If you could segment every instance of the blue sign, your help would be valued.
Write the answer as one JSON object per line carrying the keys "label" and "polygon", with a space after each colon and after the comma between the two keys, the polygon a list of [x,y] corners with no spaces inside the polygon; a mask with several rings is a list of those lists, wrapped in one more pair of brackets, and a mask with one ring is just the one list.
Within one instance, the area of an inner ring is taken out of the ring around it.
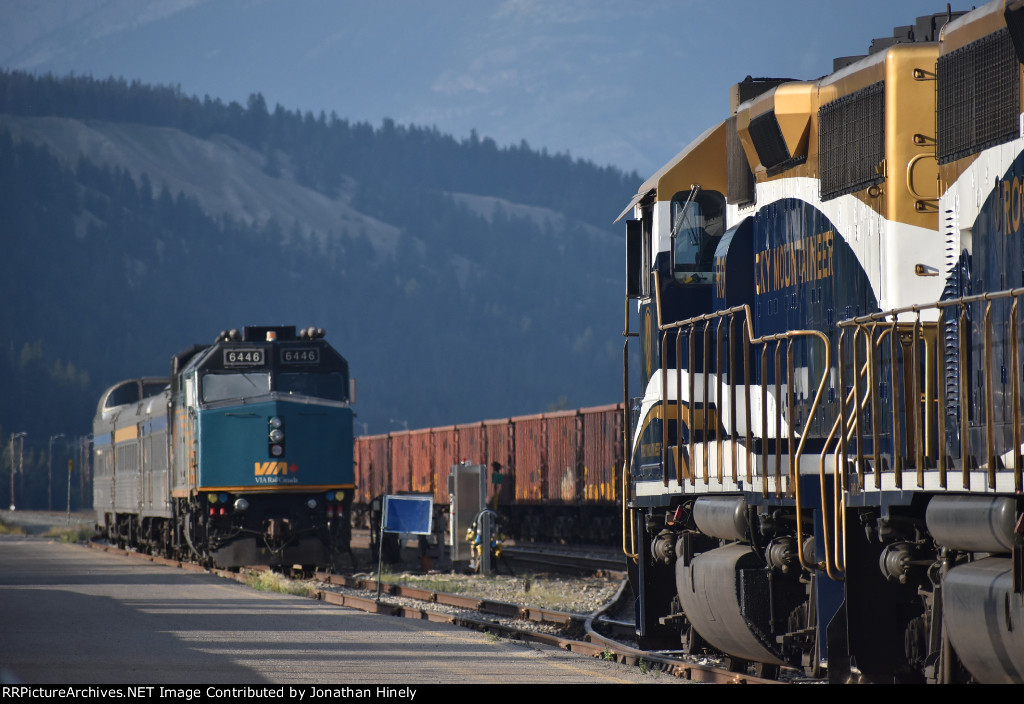
{"label": "blue sign", "polygon": [[384,510],[382,528],[382,532],[430,535],[432,531],[432,513],[433,501],[431,496],[427,495],[412,496],[408,495],[403,496],[389,495],[384,497]]}

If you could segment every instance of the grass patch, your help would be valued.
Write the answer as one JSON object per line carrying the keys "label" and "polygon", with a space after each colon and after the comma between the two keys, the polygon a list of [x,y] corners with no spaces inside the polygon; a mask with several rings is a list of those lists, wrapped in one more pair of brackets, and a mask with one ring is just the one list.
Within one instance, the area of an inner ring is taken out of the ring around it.
{"label": "grass patch", "polygon": [[52,527],[43,534],[43,537],[54,539],[62,543],[83,543],[88,541],[94,533],[93,529],[75,528],[64,528]]}
{"label": "grass patch", "polygon": [[382,577],[382,581],[439,592],[455,594],[465,593],[469,591],[464,580],[462,581],[442,575],[393,575],[385,573]]}
{"label": "grass patch", "polygon": [[544,608],[562,609],[567,600],[566,585],[561,581],[551,581],[538,577],[525,577],[521,582],[521,592],[525,601],[533,605]]}
{"label": "grass patch", "polygon": [[7,535],[25,535],[26,533],[23,527],[14,524],[10,524],[0,519],[0,534]]}
{"label": "grass patch", "polygon": [[649,674],[654,678],[658,678],[661,673],[660,667],[655,663],[641,659],[638,664],[640,672],[645,675]]}
{"label": "grass patch", "polygon": [[258,571],[247,574],[245,583],[249,587],[259,591],[273,592],[308,597],[313,597],[316,593],[316,589],[308,583],[289,579],[277,573],[268,571]]}

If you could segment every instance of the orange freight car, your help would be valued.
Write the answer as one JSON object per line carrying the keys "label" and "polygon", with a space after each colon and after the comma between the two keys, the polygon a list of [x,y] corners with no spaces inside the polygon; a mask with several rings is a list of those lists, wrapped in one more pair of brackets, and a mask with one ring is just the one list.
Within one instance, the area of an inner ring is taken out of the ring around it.
{"label": "orange freight car", "polygon": [[[519,539],[585,542],[614,542],[617,538],[616,504],[620,501],[619,491],[622,461],[622,404],[493,420],[450,426],[405,431],[356,439],[357,476],[361,482],[356,501],[364,505],[380,494],[408,491],[432,494],[438,507],[448,506],[447,478],[452,465],[462,462],[486,465],[489,483],[493,476],[493,463],[498,462],[502,473],[498,502],[505,532]],[[495,489],[493,484],[487,493],[492,502]],[[387,457],[388,467],[380,466]]]}

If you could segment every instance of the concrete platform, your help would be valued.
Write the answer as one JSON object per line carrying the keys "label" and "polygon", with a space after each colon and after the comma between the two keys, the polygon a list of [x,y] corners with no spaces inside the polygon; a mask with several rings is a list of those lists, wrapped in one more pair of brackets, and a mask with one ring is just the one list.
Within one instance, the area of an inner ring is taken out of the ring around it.
{"label": "concrete platform", "polygon": [[633,683],[670,684],[677,680],[642,673],[638,669],[541,646],[517,644],[445,624],[377,616],[293,596],[260,592],[206,573],[194,573],[30,536],[0,536],[0,619],[5,637],[0,638],[0,677],[5,683],[146,684],[368,684]]}

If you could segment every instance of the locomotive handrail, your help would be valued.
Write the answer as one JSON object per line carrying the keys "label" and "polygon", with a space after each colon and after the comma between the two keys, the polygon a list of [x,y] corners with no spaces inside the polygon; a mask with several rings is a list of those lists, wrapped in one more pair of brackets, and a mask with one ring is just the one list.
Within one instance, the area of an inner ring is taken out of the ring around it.
{"label": "locomotive handrail", "polygon": [[[860,415],[872,399],[873,393],[867,395],[861,401],[859,392],[861,383],[866,379],[866,388],[872,389],[874,385],[872,364],[867,360],[858,370],[856,338],[861,334],[868,335],[867,344],[871,344],[870,336],[863,327],[855,327],[854,332],[854,358],[853,363],[855,378],[852,387],[840,404],[839,414],[824,442],[819,459],[819,485],[821,493],[822,519],[825,536],[825,562],[819,564],[835,582],[843,579],[832,571],[845,573],[846,497],[848,493],[847,459],[848,455],[848,443],[856,431],[858,439],[860,434]],[[834,459],[835,471],[833,477],[833,513],[832,522],[834,535],[843,537],[842,542],[837,538],[831,550],[829,546],[825,460],[838,431],[839,452]],[[839,361],[838,366],[840,390],[846,389],[845,372],[845,328],[842,328],[838,341]],[[885,338],[892,333],[892,328],[887,326],[874,342],[874,347],[880,347]],[[862,466],[863,457],[859,442],[857,442],[858,452],[856,463],[857,468]],[[848,419],[845,410],[852,400],[854,412]],[[858,484],[863,487],[863,475],[858,472]]]}
{"label": "locomotive handrail", "polygon": [[636,536],[633,527],[633,521],[629,520],[631,498],[630,493],[629,478],[631,471],[631,432],[629,400],[629,337],[637,337],[640,333],[630,331],[629,299],[628,290],[625,299],[625,310],[623,334],[624,340],[623,355],[623,466],[621,482],[622,486],[621,498],[622,504],[622,547],[624,555],[635,562],[639,559]]}
{"label": "locomotive handrail", "polygon": [[[654,271],[658,330],[662,332],[677,329],[677,341],[683,329],[689,326],[689,359],[692,366],[694,355],[694,331],[699,323],[704,322],[705,366],[709,355],[708,331],[711,321],[744,313],[744,353],[750,345],[763,344],[762,357],[762,437],[767,433],[766,372],[767,343],[776,342],[775,354],[776,370],[776,422],[775,426],[776,480],[776,495],[780,497],[782,492],[780,435],[781,431],[781,342],[787,341],[787,372],[792,380],[793,358],[793,340],[802,337],[816,338],[824,345],[824,369],[807,418],[813,418],[824,395],[831,367],[831,350],[827,336],[823,332],[815,330],[800,330],[755,337],[749,305],[745,304],[671,323],[663,323],[659,273]],[[805,568],[814,569],[817,565],[807,562],[803,547],[803,519],[799,509],[802,499],[800,490],[799,464],[811,425],[804,426],[795,454],[793,450],[793,411],[792,382],[787,387],[787,425],[790,435],[788,449],[790,470],[789,477],[792,492],[798,509],[796,513],[798,558]],[[663,407],[667,409],[667,335],[662,338],[661,366]],[[707,448],[708,413],[704,410],[702,421],[702,443],[704,447],[704,482],[709,483],[709,462]],[[668,486],[667,468],[668,428],[666,411],[663,415],[663,436],[662,449],[663,483]],[[677,342],[677,419],[680,425],[682,416],[681,383],[681,347]],[[748,476],[752,470],[749,459],[751,435],[750,422],[749,374],[745,374],[745,382],[747,413],[747,426]],[[766,456],[762,461],[762,494],[768,495]],[[689,373],[691,408],[694,403],[694,375]],[[709,380],[705,372],[703,404],[707,403]],[[694,433],[690,428],[690,462],[693,462]],[[731,389],[735,389],[734,376],[730,376],[729,384]],[[677,437],[677,445],[681,455],[681,433]],[[682,462],[677,462],[677,476],[681,471]],[[766,443],[762,442],[762,453],[766,452]],[[694,473],[690,471],[692,484]]]}
{"label": "locomotive handrail", "polygon": [[933,308],[941,309],[962,306],[970,303],[995,300],[1003,298],[1016,298],[1024,294],[1024,287],[1020,287],[996,292],[988,292],[955,298],[942,300],[926,304],[916,304],[912,305],[845,319],[835,323],[839,327],[851,327],[865,323],[888,319],[892,316],[912,312],[916,313]]}
{"label": "locomotive handrail", "polygon": [[[1021,491],[1024,484],[1021,453],[1020,360],[1017,318],[1020,298],[1024,291],[1021,287],[881,311],[838,322],[840,329],[851,327],[863,330],[870,336],[869,328],[885,326],[893,330],[910,328],[912,337],[910,369],[920,367],[920,342],[924,340],[924,350],[932,350],[925,359],[926,368],[934,358],[934,370],[925,369],[924,408],[930,408],[939,398],[933,394],[932,382],[945,368],[949,326],[956,324],[955,339],[957,359],[969,360],[968,311],[970,304],[985,304],[980,316],[980,363],[983,380],[979,389],[985,446],[983,456],[972,462],[969,415],[968,408],[960,408],[959,428],[961,487],[970,490],[972,468],[984,463],[986,488],[996,489],[998,471],[1002,461],[995,448],[995,375],[998,371],[993,359],[993,304],[1000,300],[1012,301],[1005,322],[1009,327],[1009,363],[1004,365],[1010,388],[1012,428],[1012,467],[1015,491]],[[946,441],[947,419],[945,413],[939,412],[934,426],[925,424],[918,375],[914,374],[902,380],[909,383],[916,402],[905,407],[916,409],[913,419],[914,449],[918,488],[923,487],[925,469],[931,461],[937,469],[940,488],[948,489],[947,475],[953,464],[947,454]],[[875,460],[876,488],[880,488],[880,463],[877,432],[878,414],[872,412],[872,423],[875,433]],[[968,399],[968,379],[962,369],[957,379],[959,399]],[[902,487],[902,457],[894,453],[894,476],[897,488]],[[934,323],[921,323],[921,312],[937,309],[939,315]],[[893,420],[894,448],[899,446],[899,422]],[[897,369],[892,364],[894,395],[898,392]],[[899,315],[914,314],[914,321],[897,322]],[[951,309],[957,310],[952,322],[946,312]],[[896,358],[896,340],[892,339],[892,356]]]}
{"label": "locomotive handrail", "polygon": [[929,203],[937,203],[939,200],[939,194],[933,197],[920,194],[915,187],[914,182],[914,169],[918,161],[928,158],[937,159],[936,153],[933,152],[916,154],[908,161],[906,169],[906,184],[908,191],[911,195],[918,203],[920,208]]}
{"label": "locomotive handrail", "polygon": [[[856,373],[855,383],[840,406],[840,414],[826,440],[818,463],[824,507],[825,459],[839,427],[844,429],[839,435],[840,450],[835,459],[835,481],[833,523],[836,534],[845,535],[846,519],[846,497],[849,493],[846,471],[849,456],[848,441],[856,433],[858,440],[856,467],[862,467],[863,455],[859,440],[861,430],[860,417],[875,396],[872,364],[868,360]],[[903,407],[913,410],[916,465],[919,488],[924,486],[924,470],[926,447],[941,444],[927,436],[923,422],[919,381],[916,374],[912,380],[912,397],[915,403]],[[879,319],[853,328],[855,337],[864,334],[867,338],[866,343],[879,350],[888,336],[891,346],[895,344],[899,325],[894,323],[886,323]],[[911,369],[919,369],[919,341],[928,342],[927,333],[929,329],[938,329],[940,322],[923,324],[918,313],[912,325],[911,350],[912,358]],[[847,325],[843,325],[839,337],[840,362],[839,366],[840,388],[845,389],[845,336]],[[838,541],[835,546],[833,564],[836,570],[845,572],[845,545],[841,551]],[[926,374],[927,383],[923,403],[927,408],[936,400],[932,394],[931,374]],[[877,414],[873,414],[872,423],[876,457],[878,443]],[[869,394],[863,400],[859,399],[860,385],[866,377]],[[846,420],[846,408],[853,400],[854,414]],[[855,343],[853,364],[856,371],[858,348]],[[876,339],[869,331],[873,328],[882,328]],[[858,474],[859,486],[863,487],[863,474]],[[876,478],[880,470],[876,459]],[[831,552],[826,550],[826,561]]]}
{"label": "locomotive handrail", "polygon": [[[1013,299],[1009,324],[1016,340],[1018,303],[1024,287],[877,312],[837,322],[845,360],[845,328],[855,328],[855,341],[863,334],[865,343],[853,345],[856,383],[840,404],[840,414],[827,437],[819,468],[826,559],[820,565],[810,561],[803,551],[804,521],[797,510],[797,543],[800,562],[807,569],[824,569],[833,580],[845,571],[845,550],[840,537],[844,535],[849,487],[846,479],[850,440],[863,436],[862,414],[871,408],[872,470],[876,490],[882,486],[881,417],[876,382],[880,381],[880,352],[887,347],[890,360],[899,360],[903,348],[908,370],[921,367],[922,342],[929,351],[923,361],[926,366],[925,382],[890,362],[886,380],[891,390],[886,410],[893,415],[889,431],[895,449],[908,440],[918,488],[923,487],[926,464],[937,459],[943,487],[948,463],[944,447],[945,419],[941,412],[935,425],[925,423],[925,410],[938,401],[932,377],[941,366],[947,309],[958,308],[959,358],[967,359],[967,305],[984,301],[982,365],[984,369],[983,400],[987,485],[995,488],[998,460],[995,450],[992,326],[992,302],[999,299]],[[799,466],[810,428],[804,427],[796,441],[791,382],[783,392],[781,360],[786,342],[787,379],[793,379],[793,341],[801,337],[817,337],[825,349],[825,369],[832,369],[829,338],[821,331],[801,330],[754,337],[750,305],[741,305],[672,322],[662,322],[660,275],[654,271],[658,330],[664,334],[675,330],[677,438],[681,440],[684,423],[689,423],[689,461],[684,460],[682,442],[676,442],[676,480],[681,487],[687,478],[693,486],[698,474],[695,467],[696,381],[693,371],[698,333],[701,339],[705,371],[715,359],[716,377],[714,399],[721,414],[727,386],[732,396],[730,423],[732,439],[736,441],[736,377],[731,343],[728,383],[721,378],[725,360],[721,347],[727,317],[732,342],[736,316],[742,315],[743,347],[746,366],[751,345],[762,344],[762,437],[768,435],[767,390],[769,344],[775,342],[775,490],[782,496],[781,447],[783,393],[788,417],[790,492],[801,506]],[[662,433],[662,481],[669,485],[668,334],[661,339]],[[711,379],[703,373],[701,427],[703,449],[701,475],[705,485],[711,482],[710,430]],[[970,443],[967,412],[960,413],[961,466],[964,488],[970,488]],[[1013,403],[1014,463],[1015,486],[1021,486],[1020,422],[1021,408]],[[689,412],[682,406],[682,335],[687,336],[691,372],[688,376]],[[837,444],[831,517],[829,513],[824,455]],[[715,469],[718,482],[724,481],[724,435],[715,428]],[[747,413],[748,476],[752,473],[749,370],[745,365],[745,405]],[[896,487],[903,487],[904,457],[897,449],[894,453],[892,471]],[[1020,387],[1016,344],[1011,346],[1011,386],[1017,399]],[[865,485],[863,442],[855,442],[859,486]],[[762,444],[762,495],[769,492],[767,443]],[[817,413],[829,377],[826,372],[819,383],[809,417]],[[922,322],[922,311],[938,310],[938,321]],[[733,480],[738,480],[736,442],[732,448]],[[960,374],[960,398],[967,398],[967,379]],[[712,358],[711,333],[713,320],[716,350]],[[845,390],[845,369],[840,369],[840,388]],[[860,348],[866,348],[866,359],[860,360]],[[905,419],[900,421],[903,407],[909,409]],[[861,385],[866,380],[865,394],[861,398]],[[902,395],[906,394],[911,402],[904,405]],[[846,418],[847,407],[852,409],[852,418]]]}
{"label": "locomotive handrail", "polygon": [[[1015,482],[1015,489],[1019,494],[1022,490],[1022,460],[1020,451],[1021,443],[1021,411],[1020,404],[1015,401],[1012,405],[1012,433]],[[1020,399],[1020,384],[1019,375],[1020,365],[1018,345],[1014,343],[1011,347],[1011,366],[1013,370],[1011,381],[1011,398]],[[1018,303],[1019,299],[1015,297],[1011,306],[1010,321],[1010,339],[1016,341],[1018,337]]]}

